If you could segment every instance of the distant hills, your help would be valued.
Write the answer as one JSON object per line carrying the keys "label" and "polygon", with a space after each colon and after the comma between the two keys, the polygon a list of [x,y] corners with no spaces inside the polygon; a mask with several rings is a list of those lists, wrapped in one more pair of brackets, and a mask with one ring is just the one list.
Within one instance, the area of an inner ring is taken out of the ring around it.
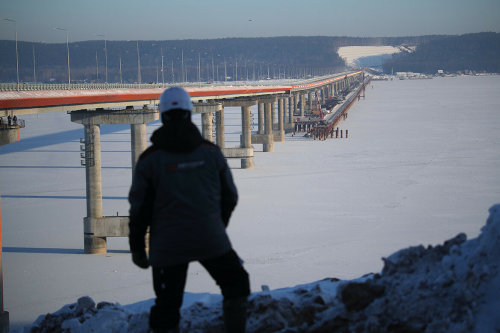
{"label": "distant hills", "polygon": [[[485,32],[458,36],[436,35],[409,37],[326,37],[322,36],[302,37],[234,38],[203,40],[129,41],[106,41],[108,82],[159,82],[172,83],[198,81],[198,77],[203,81],[223,81],[225,76],[230,80],[238,80],[286,77],[300,78],[343,71],[347,65],[337,52],[340,46],[398,46],[403,45],[418,46],[414,52],[403,52],[395,54],[383,64],[384,73],[407,71],[435,74],[439,69],[449,72],[469,70],[480,72],[500,72],[500,33]],[[65,43],[49,44],[18,41],[19,71],[20,82],[34,82],[42,82],[67,83],[67,51]],[[105,82],[105,60],[104,39],[69,43],[71,82]],[[0,40],[0,82],[16,82],[15,42],[11,40]]]}
{"label": "distant hills", "polygon": [[[500,72],[500,33],[484,32],[458,36],[436,35],[409,37],[376,37],[372,38],[350,37],[326,37],[322,36],[302,37],[238,38],[202,40],[129,41],[106,41],[108,82],[159,82],[172,83],[198,81],[223,81],[226,76],[228,80],[240,80],[285,77],[301,78],[343,71],[347,65],[337,52],[340,46],[398,46],[403,45],[418,46],[414,52],[403,52],[395,54],[383,64],[384,73],[405,72],[435,73],[439,70],[450,72],[469,70],[480,72]],[[20,82],[32,82],[36,79],[38,83],[67,83],[67,51],[65,43],[49,44],[18,41],[19,73]],[[85,82],[105,82],[106,60],[103,39],[69,43],[71,79],[72,83]],[[11,40],[0,40],[0,82],[16,82],[15,42]]]}
{"label": "distant hills", "polygon": [[413,53],[405,52],[393,54],[392,59],[386,61],[383,65],[383,69],[385,73],[398,72],[404,72],[435,73],[439,70],[452,73],[468,70],[479,72],[500,73],[500,34],[492,32],[484,32],[482,33],[474,33],[457,36],[450,36],[439,39],[429,40],[419,45]]}
{"label": "distant hills", "polygon": [[[363,38],[359,37],[324,37],[320,36],[306,37],[234,38],[203,40],[129,41],[106,41],[108,76],[108,82],[120,82],[120,73],[122,82],[163,82],[167,83],[185,81],[197,81],[199,76],[204,81],[221,80],[226,76],[233,80],[237,75],[239,80],[284,76],[303,77],[339,72],[345,69],[345,61],[338,56],[337,49],[342,46],[395,46],[403,44],[416,45],[437,41],[450,36],[439,35],[432,36]],[[36,82],[67,82],[67,54],[66,43],[49,44],[18,41],[19,68],[20,82],[33,82],[36,73]],[[105,60],[104,39],[69,43],[71,82],[105,82]],[[16,82],[15,42],[11,40],[1,40],[0,45],[0,82]]]}

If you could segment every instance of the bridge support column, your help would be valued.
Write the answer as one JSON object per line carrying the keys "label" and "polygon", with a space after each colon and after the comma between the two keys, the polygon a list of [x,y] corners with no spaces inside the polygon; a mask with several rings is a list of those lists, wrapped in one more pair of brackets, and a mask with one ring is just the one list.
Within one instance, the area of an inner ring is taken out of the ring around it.
{"label": "bridge support column", "polygon": [[286,123],[287,123],[286,120],[287,115],[286,113],[288,101],[288,98],[284,98],[282,99],[283,103],[283,122]]}
{"label": "bridge support column", "polygon": [[270,101],[269,103],[265,103],[265,134],[269,136],[269,138],[268,142],[263,144],[263,151],[266,152],[273,152],[274,150],[274,145],[272,125],[272,115],[271,117],[272,111],[271,113],[272,104]]}
{"label": "bridge support column", "polygon": [[284,115],[283,119],[284,125],[284,129],[285,133],[292,133],[293,131],[293,116],[290,112],[291,103],[290,98],[290,97],[283,99],[283,111]]}
{"label": "bridge support column", "polygon": [[221,107],[221,110],[216,112],[216,144],[222,149],[226,148],[225,147],[225,130],[224,111],[224,107]]}
{"label": "bridge support column", "polygon": [[278,102],[278,130],[273,133],[275,143],[276,142],[284,142],[285,140],[284,124],[283,113],[283,99],[279,97]]}
{"label": "bridge support column", "polygon": [[313,107],[313,94],[312,92],[308,92],[308,103],[309,109],[312,109]]}
{"label": "bridge support column", "polygon": [[[211,142],[214,142],[213,133],[213,115],[215,112],[216,118],[222,118],[222,125],[223,123],[223,115],[218,117],[218,112],[222,111],[222,104],[219,102],[211,102],[207,103],[193,103],[193,109],[192,113],[201,113],[201,133],[203,138]],[[218,137],[216,132],[216,140],[218,140],[217,137]],[[216,123],[216,131],[218,125]]]}
{"label": "bridge support column", "polygon": [[[244,148],[253,150],[251,146],[251,125],[250,123],[251,109],[250,105],[241,107],[242,119],[242,128],[241,147]],[[254,159],[253,155],[249,158],[241,159],[241,168],[244,169],[254,168]]]}
{"label": "bridge support column", "polygon": [[13,128],[11,129],[0,129],[0,146],[6,145],[11,143],[18,142],[19,140],[19,129]]}
{"label": "bridge support column", "polygon": [[263,103],[258,103],[258,129],[257,133],[260,134],[264,134],[264,113],[263,109],[264,109]]}
{"label": "bridge support column", "polygon": [[214,142],[213,137],[213,131],[212,127],[213,121],[213,117],[212,113],[202,113],[201,116],[201,120],[202,124],[201,125],[202,133],[202,137],[207,140],[211,142]]}
{"label": "bridge support column", "polygon": [[[251,106],[257,104],[256,100],[245,98],[236,98],[229,100],[222,100],[222,111],[226,107],[241,107],[242,129],[242,133],[240,137],[240,148],[221,148],[223,154],[226,159],[236,158],[241,160],[241,169],[254,168],[254,154],[252,146],[251,123],[250,124],[251,110]],[[262,136],[257,134],[257,138]]]}
{"label": "bridge support column", "polygon": [[300,117],[302,118],[304,117],[305,109],[305,94],[301,94],[300,97],[300,104],[301,108],[300,113]]}
{"label": "bridge support column", "polygon": [[[292,104],[292,117],[293,119],[294,115],[298,113],[297,105],[299,100],[298,95],[299,94],[295,93],[291,96]],[[292,121],[293,123],[293,120]]]}
{"label": "bridge support column", "polygon": [[272,102],[271,105],[271,119],[272,123],[273,131],[275,130],[276,119],[275,110],[275,102]]}
{"label": "bridge support column", "polygon": [[147,146],[147,141],[146,124],[131,124],[131,147],[132,169],[132,174],[134,174],[136,165],[139,158],[142,153],[146,150]]}
{"label": "bridge support column", "polygon": [[106,237],[117,236],[116,227],[113,223],[109,222],[110,218],[103,219],[102,212],[101,156],[100,139],[100,124],[131,124],[131,139],[132,157],[133,169],[135,165],[134,162],[142,152],[146,145],[146,123],[159,119],[159,114],[157,111],[148,109],[146,107],[141,110],[134,110],[132,107],[125,110],[107,110],[98,109],[94,111],[80,110],[71,112],[71,121],[80,124],[84,126],[85,140],[84,152],[81,156],[85,158],[86,182],[86,193],[87,215],[84,219],[84,253],[91,254],[107,253]]}
{"label": "bridge support column", "polygon": [[[85,137],[85,160],[86,182],[86,190],[87,218],[98,218],[102,217],[102,192],[101,169],[100,129],[100,125],[92,124],[84,125]],[[89,254],[107,253],[106,237],[96,237],[90,229],[86,233],[84,229],[84,253]]]}

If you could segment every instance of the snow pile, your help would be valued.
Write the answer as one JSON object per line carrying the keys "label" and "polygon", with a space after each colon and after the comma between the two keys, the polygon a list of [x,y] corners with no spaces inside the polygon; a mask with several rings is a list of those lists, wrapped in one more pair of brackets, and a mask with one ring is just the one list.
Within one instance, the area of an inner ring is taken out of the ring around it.
{"label": "snow pile", "polygon": [[345,47],[341,47],[338,49],[338,53],[341,58],[345,59],[347,66],[355,66],[356,60],[360,58],[374,56],[389,55],[395,53],[399,53],[400,49],[396,47],[390,46],[349,46]]}
{"label": "snow pile", "polygon": [[[371,274],[357,280],[343,281],[333,278],[291,288],[253,293],[249,299],[247,332],[451,332],[498,332],[500,328],[500,277],[499,273],[500,257],[500,204],[490,207],[490,215],[478,238],[467,241],[465,234],[460,234],[441,245],[426,248],[419,246],[401,250],[384,259],[384,268],[380,274]],[[102,302],[97,305],[88,297],[82,297],[77,303],[65,306],[56,313],[42,316],[31,326],[25,328],[23,332],[148,332],[148,311],[151,301],[138,303],[134,306],[123,307],[118,304]],[[211,295],[184,307],[182,311],[181,332],[224,332],[220,296]]]}

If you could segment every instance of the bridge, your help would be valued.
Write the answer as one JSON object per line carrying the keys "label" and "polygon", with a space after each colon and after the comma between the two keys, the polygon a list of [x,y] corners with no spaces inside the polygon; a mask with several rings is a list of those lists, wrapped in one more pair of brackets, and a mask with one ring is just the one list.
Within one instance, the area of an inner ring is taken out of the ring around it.
{"label": "bridge", "polygon": [[[100,144],[100,125],[109,124],[131,124],[131,162],[133,171],[139,155],[147,148],[146,124],[159,119],[159,112],[155,108],[164,89],[171,85],[133,85],[112,84],[94,85],[65,84],[57,85],[14,85],[0,85],[0,117],[65,111],[71,115],[71,121],[83,125],[85,135],[81,142],[81,158],[86,171],[86,191],[87,215],[84,219],[84,253],[107,253],[106,237],[121,237],[128,236],[128,217],[102,217],[101,153]],[[285,133],[296,132],[297,119],[303,119],[307,109],[313,109],[313,94],[319,96],[323,104],[328,96],[333,96],[349,88],[353,83],[359,83],[364,76],[362,71],[351,71],[293,83],[289,85],[198,85],[183,85],[190,95],[194,105],[193,113],[201,113],[201,131],[204,138],[218,145],[226,158],[241,159],[241,169],[254,168],[254,152],[251,143],[262,144],[264,152],[274,152],[274,142],[285,142]],[[239,148],[226,148],[224,130],[224,107],[241,107],[241,135]],[[329,128],[330,131],[353,101],[351,96],[344,106],[331,116]],[[251,133],[251,116],[250,107],[258,104],[258,129],[255,135]],[[276,102],[278,106],[277,124],[275,112]],[[8,138],[15,137],[19,141],[19,136],[4,136]],[[12,129],[4,128],[6,132]]]}

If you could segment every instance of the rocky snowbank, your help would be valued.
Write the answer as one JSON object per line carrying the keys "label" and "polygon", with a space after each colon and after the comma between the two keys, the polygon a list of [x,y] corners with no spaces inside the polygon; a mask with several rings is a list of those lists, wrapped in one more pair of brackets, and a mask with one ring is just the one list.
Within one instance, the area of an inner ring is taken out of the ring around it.
{"label": "rocky snowbank", "polygon": [[[384,259],[384,267],[381,273],[368,275],[357,280],[343,281],[333,278],[291,288],[253,293],[249,300],[247,332],[429,332],[500,332],[500,224],[500,204],[490,208],[490,215],[478,238],[467,241],[465,234],[460,234],[438,246],[425,248],[420,246],[403,249]],[[40,316],[34,324],[17,332],[148,332],[148,312],[140,310],[146,308],[143,304],[137,307],[102,302],[96,305],[90,297],[82,297],[74,304],[67,305],[55,313]],[[205,301],[195,302],[182,311],[181,332],[223,332],[222,311],[219,297],[212,297]]]}

